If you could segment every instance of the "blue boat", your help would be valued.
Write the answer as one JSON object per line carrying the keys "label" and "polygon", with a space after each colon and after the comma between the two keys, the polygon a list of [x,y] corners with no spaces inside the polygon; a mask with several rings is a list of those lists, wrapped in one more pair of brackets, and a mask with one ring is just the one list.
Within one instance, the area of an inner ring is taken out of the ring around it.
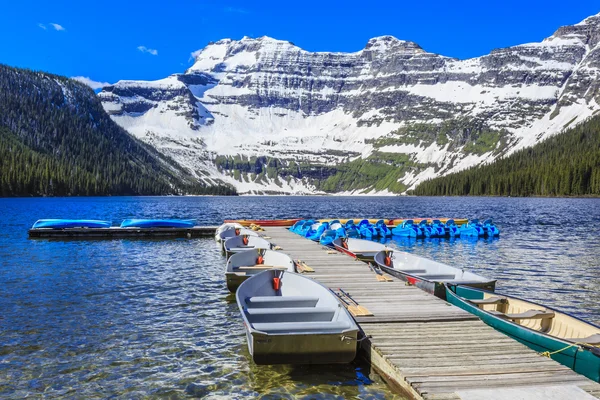
{"label": "blue boat", "polygon": [[305,235],[305,237],[311,240],[315,241],[319,241],[321,236],[324,232],[324,231],[329,229],[329,224],[328,222],[325,222],[321,223],[317,223],[312,225]]}
{"label": "blue boat", "polygon": [[194,220],[163,219],[127,219],[122,222],[120,226],[122,228],[191,228],[196,225],[196,221]]}
{"label": "blue boat", "polygon": [[295,233],[296,233],[302,236],[306,236],[307,232],[310,230],[312,225],[316,223],[314,220],[307,220],[299,227],[298,227]]}
{"label": "blue boat", "polygon": [[347,226],[345,229],[346,237],[351,238],[360,238],[360,233],[356,227],[356,226],[352,225],[354,226]]}
{"label": "blue boat", "polygon": [[484,221],[482,226],[484,231],[484,235],[488,237],[495,237],[499,236],[500,232],[498,228],[494,225],[491,219],[488,219]]}
{"label": "blue boat", "polygon": [[307,220],[299,220],[292,226],[289,229],[291,232],[298,233],[298,231],[303,225],[306,221]]}
{"label": "blue boat", "polygon": [[319,240],[319,244],[326,246],[332,245],[333,241],[338,237],[338,232],[334,230],[328,229],[324,231]]}
{"label": "blue boat", "polygon": [[421,220],[418,225],[418,226],[423,232],[424,237],[428,237],[427,238],[431,237],[435,237],[433,233],[432,227],[429,225],[427,220]]}
{"label": "blue boat", "polygon": [[351,227],[355,227],[356,229],[356,226],[354,220],[348,220],[344,225],[345,228],[347,229]]}
{"label": "blue boat", "polygon": [[395,236],[420,238],[424,236],[424,232],[419,226],[415,225],[413,220],[406,220],[391,230],[392,234]]}
{"label": "blue boat", "polygon": [[362,237],[368,239],[379,236],[379,232],[368,220],[364,219],[359,222],[358,227],[359,232],[361,236]]}
{"label": "blue boat", "polygon": [[477,219],[474,219],[467,223],[462,225],[460,228],[460,237],[479,237],[484,235],[483,228]]}
{"label": "blue boat", "polygon": [[458,227],[453,219],[451,219],[446,222],[445,226],[446,230],[448,236],[452,237],[456,237],[460,236],[461,232],[460,233],[460,228]]}
{"label": "blue boat", "polygon": [[446,237],[447,232],[446,231],[445,225],[439,220],[435,219],[436,220],[433,220],[431,225],[432,233],[431,237],[437,237],[441,238]]}
{"label": "blue boat", "polygon": [[386,225],[384,220],[378,220],[375,225],[376,228],[379,232],[380,236],[385,237],[392,236],[392,233],[390,229]]}
{"label": "blue boat", "polygon": [[61,219],[41,219],[36,221],[32,227],[32,229],[57,229],[80,228],[110,228],[112,224],[110,221],[94,220],[83,220]]}

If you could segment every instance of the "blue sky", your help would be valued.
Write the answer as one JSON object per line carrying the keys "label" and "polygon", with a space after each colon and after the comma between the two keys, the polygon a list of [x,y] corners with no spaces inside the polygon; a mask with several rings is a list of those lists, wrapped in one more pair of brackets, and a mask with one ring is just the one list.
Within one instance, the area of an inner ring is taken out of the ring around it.
{"label": "blue sky", "polygon": [[152,0],[58,1],[22,0],[2,3],[0,18],[0,63],[47,71],[68,76],[85,76],[97,81],[113,83],[121,79],[159,79],[176,72],[182,72],[191,64],[190,53],[203,47],[209,42],[225,38],[239,39],[245,35],[255,37],[266,35],[290,41],[305,49],[313,51],[357,51],[363,48],[369,38],[387,34],[419,43],[425,50],[453,57],[466,58],[487,54],[492,49],[540,40],[552,34],[559,26],[577,23],[586,17],[600,12],[599,0],[580,0],[568,2],[551,0],[506,0],[502,2],[462,1],[354,1],[305,0],[300,2],[223,0],[219,1],[162,1]]}

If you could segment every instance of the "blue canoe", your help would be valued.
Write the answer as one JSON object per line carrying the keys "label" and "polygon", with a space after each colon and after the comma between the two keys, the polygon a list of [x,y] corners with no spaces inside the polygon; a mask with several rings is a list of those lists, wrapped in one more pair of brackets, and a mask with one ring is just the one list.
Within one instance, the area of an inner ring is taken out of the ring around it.
{"label": "blue canoe", "polygon": [[92,220],[82,220],[60,219],[41,219],[36,221],[32,227],[32,229],[39,229],[43,228],[50,229],[81,228],[110,228],[112,224],[110,221]]}
{"label": "blue canoe", "polygon": [[187,220],[165,219],[129,219],[123,221],[120,226],[122,228],[193,228],[196,224],[196,220]]}

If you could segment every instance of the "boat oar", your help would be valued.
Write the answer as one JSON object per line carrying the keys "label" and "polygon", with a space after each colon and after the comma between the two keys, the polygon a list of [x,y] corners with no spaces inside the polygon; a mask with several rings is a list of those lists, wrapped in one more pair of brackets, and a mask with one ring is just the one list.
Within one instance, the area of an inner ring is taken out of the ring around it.
{"label": "boat oar", "polygon": [[352,315],[357,316],[361,315],[362,313],[358,308],[358,307],[352,304],[345,300],[343,295],[341,295],[330,289],[331,292],[339,299],[344,303],[346,308]]}
{"label": "boat oar", "polygon": [[354,303],[361,314],[361,316],[373,316],[373,315],[366,307],[362,306],[350,296],[350,294],[344,291],[340,288],[339,291],[353,303]]}
{"label": "boat oar", "polygon": [[368,264],[371,270],[377,274],[377,280],[380,281],[390,282],[394,280],[384,275],[380,269],[376,266],[369,262]]}
{"label": "boat oar", "polygon": [[298,270],[302,273],[311,272],[315,272],[313,268],[309,267],[306,263],[300,260],[296,260],[296,266]]}

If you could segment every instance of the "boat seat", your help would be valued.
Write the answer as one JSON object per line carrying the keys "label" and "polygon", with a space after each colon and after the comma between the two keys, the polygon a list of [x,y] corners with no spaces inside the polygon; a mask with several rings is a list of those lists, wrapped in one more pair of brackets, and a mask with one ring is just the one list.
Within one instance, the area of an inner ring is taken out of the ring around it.
{"label": "boat seat", "polygon": [[248,309],[253,308],[266,308],[283,307],[287,308],[296,307],[315,307],[319,300],[319,297],[303,296],[254,296],[246,299],[246,302]]}
{"label": "boat seat", "polygon": [[490,305],[501,304],[506,302],[506,298],[504,297],[499,296],[495,296],[485,299],[477,300],[473,299],[469,299],[468,301],[473,304],[480,305]]}
{"label": "boat seat", "polygon": [[226,251],[231,252],[239,252],[244,251],[248,249],[253,249],[256,247],[252,246],[246,246],[244,247],[239,247],[225,248]]}
{"label": "boat seat", "polygon": [[495,310],[484,310],[487,312],[495,316],[501,317],[505,317],[507,316],[503,313]]}
{"label": "boat seat", "polygon": [[543,319],[552,318],[556,315],[551,311],[535,310],[529,310],[523,313],[511,314],[505,314],[506,318],[514,320],[529,319]]}
{"label": "boat seat", "polygon": [[250,322],[255,323],[276,322],[280,323],[285,322],[300,322],[304,321],[309,322],[317,322],[315,321],[327,322],[332,320],[337,309],[333,307],[295,307],[289,308],[254,308],[246,309]]}
{"label": "boat seat", "polygon": [[424,269],[398,269],[401,271],[405,273],[412,274],[424,274],[428,271]]}
{"label": "boat seat", "polygon": [[564,340],[567,340],[573,342],[584,343],[592,345],[600,345],[600,333],[586,337],[582,338],[569,338]]}
{"label": "boat seat", "polygon": [[448,280],[453,279],[457,276],[454,274],[420,274],[419,277],[424,278],[430,280]]}
{"label": "boat seat", "polygon": [[270,265],[258,264],[256,265],[236,266],[232,268],[235,270],[253,270],[274,269],[280,269],[287,270],[288,268],[289,267],[281,266],[276,266]]}
{"label": "boat seat", "polygon": [[267,323],[251,323],[254,329],[268,333],[287,333],[291,332],[296,333],[337,333],[350,328],[351,326],[349,321],[332,321],[330,322],[289,322],[273,323],[275,322]]}

